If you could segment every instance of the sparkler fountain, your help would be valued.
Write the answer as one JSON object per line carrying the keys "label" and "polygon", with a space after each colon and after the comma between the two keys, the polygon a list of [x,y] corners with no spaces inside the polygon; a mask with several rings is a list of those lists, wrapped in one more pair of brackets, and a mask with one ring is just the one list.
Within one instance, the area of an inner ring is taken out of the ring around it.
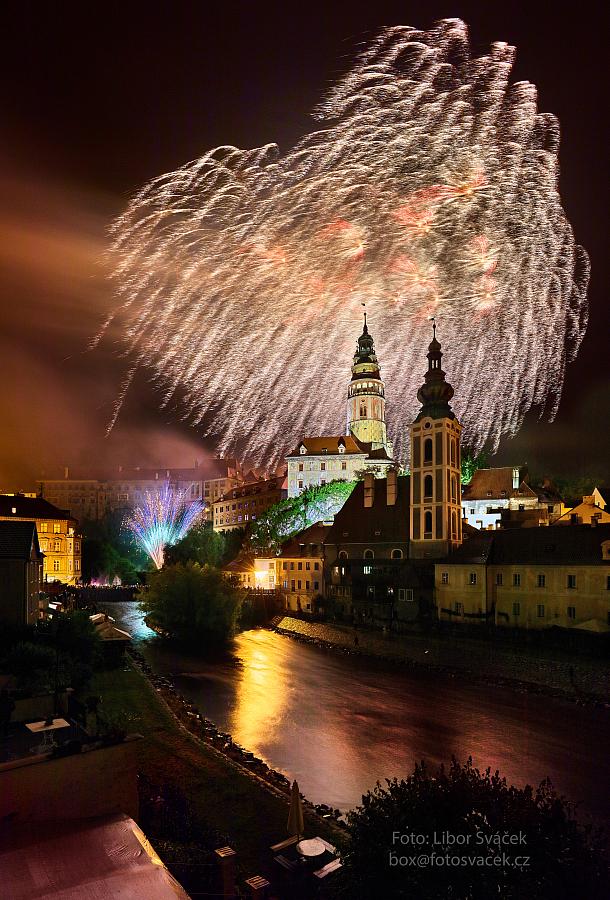
{"label": "sparkler fountain", "polygon": [[203,510],[203,504],[198,500],[189,503],[182,492],[172,490],[167,484],[157,492],[146,491],[143,504],[135,509],[130,517],[126,519],[125,525],[140,546],[150,557],[159,570],[163,565],[165,548],[178,542],[187,534]]}
{"label": "sparkler fountain", "polygon": [[426,32],[407,27],[386,28],[314,112],[321,126],[282,156],[274,143],[247,151],[224,145],[144,186],[114,225],[113,249],[119,306],[111,319],[121,322],[129,371],[109,427],[113,425],[132,375],[144,366],[162,392],[162,405],[172,406],[182,395],[187,418],[217,439],[219,453],[237,447],[258,463],[278,458],[296,434],[337,433],[344,418],[344,378],[360,319],[360,302],[366,301],[384,363],[388,401],[388,425],[398,457],[407,457],[406,422],[412,420],[429,331],[428,316],[436,315],[456,391],[455,410],[465,428],[465,443],[475,452],[517,432],[528,409],[552,419],[558,408],[566,363],[575,357],[586,328],[589,263],[585,251],[575,243],[557,191],[559,130],[555,116],[537,111],[535,87],[527,82],[509,83],[515,49],[495,42],[486,56],[471,58],[466,25],[459,20],[444,20]]}

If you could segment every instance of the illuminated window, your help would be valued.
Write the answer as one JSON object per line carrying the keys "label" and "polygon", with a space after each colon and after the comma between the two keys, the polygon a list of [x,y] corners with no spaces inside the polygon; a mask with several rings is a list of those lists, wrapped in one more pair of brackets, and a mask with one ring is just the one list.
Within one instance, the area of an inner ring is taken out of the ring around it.
{"label": "illuminated window", "polygon": [[469,584],[472,585],[476,585],[477,583],[477,573],[470,573],[469,576]]}
{"label": "illuminated window", "polygon": [[441,583],[445,585],[449,583],[449,573],[447,572],[442,572],[441,575]]}
{"label": "illuminated window", "polygon": [[40,523],[39,529],[40,527],[40,532],[45,533],[48,531],[48,523],[43,523]]}
{"label": "illuminated window", "polygon": [[366,565],[363,567],[363,571],[364,575],[368,575],[372,574],[372,566]]}
{"label": "illuminated window", "polygon": [[60,570],[60,560],[55,559],[54,561],[53,559],[53,571],[55,572],[59,572]]}
{"label": "illuminated window", "polygon": [[54,523],[53,528],[53,532],[56,534],[60,534],[61,532],[61,527],[60,523]]}
{"label": "illuminated window", "polygon": [[60,552],[61,550],[61,542],[59,541],[55,541],[54,544],[54,552]]}

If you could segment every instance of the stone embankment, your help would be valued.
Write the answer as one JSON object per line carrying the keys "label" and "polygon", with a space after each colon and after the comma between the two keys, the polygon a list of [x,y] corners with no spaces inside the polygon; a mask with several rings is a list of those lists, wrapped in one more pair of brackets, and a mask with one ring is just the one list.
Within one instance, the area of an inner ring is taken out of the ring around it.
{"label": "stone embankment", "polygon": [[463,638],[450,635],[397,635],[343,625],[307,621],[287,616],[277,616],[270,626],[279,633],[302,641],[327,647],[342,652],[384,659],[403,668],[439,672],[451,677],[466,678],[470,681],[508,687],[515,690],[548,694],[578,702],[610,708],[610,670],[604,660],[581,657],[570,657],[560,651],[511,645],[474,638]]}
{"label": "stone embankment", "polygon": [[[148,681],[174,718],[195,738],[201,740],[211,749],[221,754],[248,775],[259,782],[263,788],[279,793],[290,799],[291,783],[283,774],[271,768],[263,761],[234,741],[231,735],[220,730],[210,720],[203,716],[197,707],[177,691],[170,678],[156,674],[147,662],[144,656],[135,648],[130,648],[130,655],[135,666]],[[345,822],[341,819],[342,813],[339,809],[334,809],[324,804],[314,804],[301,795],[305,807],[325,820],[328,826],[335,825],[345,829]]]}

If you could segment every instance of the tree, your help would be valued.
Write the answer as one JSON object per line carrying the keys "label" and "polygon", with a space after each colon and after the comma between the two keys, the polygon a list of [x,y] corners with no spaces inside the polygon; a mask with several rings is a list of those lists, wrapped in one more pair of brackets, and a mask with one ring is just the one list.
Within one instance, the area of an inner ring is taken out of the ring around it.
{"label": "tree", "polygon": [[243,592],[217,569],[207,565],[202,566],[194,562],[166,566],[149,577],[147,588],[140,592],[140,607],[153,624],[172,637],[182,642],[212,647],[223,643],[234,634],[243,596]]}
{"label": "tree", "polygon": [[211,522],[206,522],[194,526],[185,536],[182,540],[178,541],[175,545],[166,547],[165,552],[165,565],[171,565],[177,563],[196,562],[202,565],[218,566],[222,561],[225,545],[223,535],[214,531]]}
{"label": "tree", "polygon": [[296,497],[283,500],[271,507],[260,517],[252,528],[251,543],[256,551],[263,552],[278,553],[282,544],[292,536],[319,521],[331,519],[342,507],[354,489],[356,482],[333,481],[326,485],[309,487]]}
{"label": "tree", "polygon": [[[431,773],[423,762],[406,780],[388,780],[386,789],[379,784],[363,797],[363,805],[347,815],[351,841],[344,856],[349,898],[383,898],[416,897],[420,900],[486,900],[491,897],[514,900],[525,897],[548,898],[605,897],[610,886],[604,857],[604,836],[576,823],[570,805],[555,793],[548,779],[536,790],[511,786],[496,772],[476,770],[470,758],[464,766],[454,759],[448,770],[443,766]],[[435,864],[429,860],[433,852],[439,857],[466,857],[466,861]],[[516,843],[497,843],[505,835],[514,835]],[[471,861],[499,857],[502,864]],[[516,858],[527,857],[527,865],[516,866]],[[420,865],[413,861],[423,855],[427,859]],[[448,843],[459,835],[461,843]]]}
{"label": "tree", "polygon": [[489,463],[489,451],[483,450],[478,455],[463,446],[461,454],[461,482],[466,485],[471,481],[475,472],[479,469],[488,467]]}
{"label": "tree", "polygon": [[110,512],[98,521],[87,521],[83,523],[83,558],[82,562],[83,580],[89,583],[93,578],[104,577],[110,580],[118,576],[123,583],[136,583],[140,580],[139,573],[146,571],[151,567],[150,559],[136,544],[123,526],[123,515],[118,512]]}

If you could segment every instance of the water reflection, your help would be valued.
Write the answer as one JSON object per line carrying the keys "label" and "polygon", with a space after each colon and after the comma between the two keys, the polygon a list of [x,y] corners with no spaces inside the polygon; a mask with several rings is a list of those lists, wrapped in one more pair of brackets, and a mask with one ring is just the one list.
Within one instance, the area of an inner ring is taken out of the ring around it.
{"label": "water reflection", "polygon": [[265,631],[252,631],[239,635],[226,658],[212,662],[172,650],[155,640],[145,645],[145,653],[156,671],[173,674],[179,689],[222,729],[230,732],[237,741],[291,778],[297,778],[304,793],[315,802],[325,802],[344,810],[360,803],[363,792],[385,777],[405,777],[422,757],[431,763],[449,762],[452,754],[464,761],[470,754],[478,767],[497,769],[511,782],[537,784],[548,775],[559,790],[598,818],[607,820],[606,799],[610,792],[610,774],[606,759],[610,727],[608,713],[534,695],[517,694],[504,688],[471,685],[456,678],[390,670],[375,661],[336,654]]}

